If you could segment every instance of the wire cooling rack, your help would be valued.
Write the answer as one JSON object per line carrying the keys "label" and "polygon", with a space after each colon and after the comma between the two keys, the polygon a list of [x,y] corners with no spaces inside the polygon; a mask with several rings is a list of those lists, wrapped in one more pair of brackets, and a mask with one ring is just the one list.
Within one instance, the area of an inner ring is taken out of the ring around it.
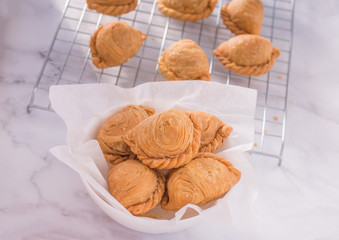
{"label": "wire cooling rack", "polygon": [[[279,159],[277,164],[281,164],[284,145],[288,88],[291,56],[293,32],[294,8],[294,0],[263,0],[264,6],[264,22],[262,28],[261,36],[271,40],[274,46],[281,49],[281,56],[277,59],[276,63],[269,73],[256,77],[246,77],[230,71],[223,67],[213,54],[213,50],[221,43],[234,36],[221,22],[220,9],[227,1],[219,1],[211,16],[198,22],[184,22],[169,18],[160,13],[156,6],[156,0],[139,0],[136,10],[118,17],[103,15],[88,9],[83,0],[67,0],[62,15],[61,19],[39,76],[35,85],[27,111],[29,112],[34,108],[52,111],[48,96],[50,85],[104,82],[114,83],[119,86],[129,88],[145,82],[165,80],[159,72],[157,62],[159,57],[163,51],[176,41],[183,39],[192,39],[204,50],[209,60],[212,81],[252,88],[258,90],[258,97],[255,116],[255,143],[250,154],[254,153]],[[147,34],[147,38],[136,56],[121,66],[100,70],[93,66],[88,44],[92,33],[102,24],[117,20],[125,22]]]}

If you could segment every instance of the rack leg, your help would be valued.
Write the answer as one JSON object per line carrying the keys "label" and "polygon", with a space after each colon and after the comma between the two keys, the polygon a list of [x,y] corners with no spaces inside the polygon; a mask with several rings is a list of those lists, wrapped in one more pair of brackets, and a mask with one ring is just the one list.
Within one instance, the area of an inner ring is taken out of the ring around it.
{"label": "rack leg", "polygon": [[28,114],[30,114],[32,110],[32,107],[29,105],[27,105],[26,110]]}

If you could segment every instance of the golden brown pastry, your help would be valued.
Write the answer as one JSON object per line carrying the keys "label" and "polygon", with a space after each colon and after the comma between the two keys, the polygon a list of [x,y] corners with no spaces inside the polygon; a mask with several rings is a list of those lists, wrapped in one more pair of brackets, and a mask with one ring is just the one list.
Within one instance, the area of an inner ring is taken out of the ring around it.
{"label": "golden brown pastry", "polygon": [[221,9],[221,14],[223,22],[230,31],[236,35],[241,34],[254,34],[258,35],[260,34],[264,16],[264,6],[260,0],[233,0],[229,3],[226,3]]}
{"label": "golden brown pastry", "polygon": [[159,10],[164,14],[172,18],[184,21],[197,21],[206,18],[211,15],[217,3],[217,0],[157,0],[157,5]]}
{"label": "golden brown pastry", "polygon": [[237,73],[250,76],[251,75],[260,75],[268,72],[272,68],[274,64],[276,59],[280,56],[280,50],[273,47],[271,42],[264,38],[257,35],[243,34],[242,35],[238,35],[221,44],[220,44],[218,48],[214,50],[214,53],[221,62],[223,66]]}
{"label": "golden brown pastry", "polygon": [[213,153],[217,149],[223,144],[224,138],[226,138],[232,133],[233,129],[232,127],[224,123],[217,117],[215,115],[204,112],[196,111],[191,112],[191,117],[196,119],[196,121],[200,121],[202,126],[201,137],[201,141],[200,145],[199,152],[209,152]]}
{"label": "golden brown pastry", "polygon": [[160,202],[165,190],[165,179],[163,174],[159,171],[153,170],[136,160],[127,160],[125,161],[113,166],[109,171],[107,179],[108,183],[108,189],[112,196],[122,204],[128,211],[134,215],[141,215],[152,209]]}
{"label": "golden brown pastry", "polygon": [[209,63],[205,53],[194,41],[186,39],[177,42],[173,44],[166,50],[162,54],[159,60],[159,69],[164,77],[169,80],[201,80],[210,81],[209,67]]}
{"label": "golden brown pastry", "polygon": [[176,211],[183,207],[189,203],[201,206],[224,195],[233,186],[240,180],[241,172],[235,168],[234,168],[232,164],[223,158],[211,153],[199,153],[196,158],[186,165],[170,172],[167,180],[166,187],[167,191],[165,193],[161,202],[161,205],[163,209],[171,211]]}
{"label": "golden brown pastry", "polygon": [[133,154],[127,144],[123,141],[122,137],[126,132],[134,127],[139,123],[150,116],[154,114],[155,110],[151,107],[139,105],[140,106],[133,105],[129,105],[107,118],[102,125],[99,131],[97,136],[97,140],[102,150],[106,160],[112,164],[116,164],[129,158]]}
{"label": "golden brown pastry", "polygon": [[177,168],[188,163],[195,157],[198,152],[200,144],[201,128],[198,123],[193,122],[189,114],[179,110],[171,110],[154,115],[148,118],[126,133],[123,138],[125,142],[129,145],[133,153],[135,153],[141,162],[152,168],[165,169]]}
{"label": "golden brown pastry", "polygon": [[118,21],[114,22],[106,23],[100,26],[91,37],[90,42],[90,48],[92,55],[92,59],[93,63],[97,68],[101,69],[109,67],[116,66],[120,65],[126,62],[131,58],[136,55],[140,48],[146,38],[145,34],[135,29],[131,26],[126,23]]}
{"label": "golden brown pastry", "polygon": [[87,0],[87,5],[89,9],[92,9],[97,11],[98,12],[109,15],[114,16],[121,15],[125,13],[127,13],[135,9],[137,5],[138,1],[136,0]]}

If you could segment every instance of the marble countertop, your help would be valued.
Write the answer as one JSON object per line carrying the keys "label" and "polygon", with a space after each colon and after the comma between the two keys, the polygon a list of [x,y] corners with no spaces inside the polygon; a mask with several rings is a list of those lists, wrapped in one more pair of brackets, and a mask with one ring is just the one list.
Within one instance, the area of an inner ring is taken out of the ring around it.
{"label": "marble countertop", "polygon": [[250,235],[246,230],[230,232],[206,221],[179,233],[152,235],[133,231],[122,226],[103,213],[89,196],[78,175],[53,157],[48,151],[53,146],[65,143],[66,130],[62,120],[54,113],[34,109],[31,114],[26,114],[26,107],[53,35],[56,29],[64,1],[46,0],[21,0],[9,1],[3,0],[0,5],[0,165],[0,239],[5,240],[23,239],[27,240],[46,239],[223,239],[317,239],[338,239],[339,233],[339,101],[339,69],[336,65],[339,51],[339,13],[339,2],[334,0],[325,3],[314,0],[296,0],[294,40],[290,81],[285,153],[282,166],[278,167],[275,160],[258,157],[250,157],[258,179],[259,194],[255,205],[259,214],[257,235]]}

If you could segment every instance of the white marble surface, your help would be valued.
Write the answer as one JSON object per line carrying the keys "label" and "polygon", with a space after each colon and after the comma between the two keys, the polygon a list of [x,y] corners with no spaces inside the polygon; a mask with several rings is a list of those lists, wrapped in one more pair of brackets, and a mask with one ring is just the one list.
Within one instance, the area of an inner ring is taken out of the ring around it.
{"label": "white marble surface", "polygon": [[[256,204],[260,216],[257,235],[250,235],[245,228],[240,232],[225,231],[221,223],[217,226],[205,222],[184,231],[172,234],[150,235],[132,231],[116,223],[103,213],[90,198],[77,174],[48,154],[48,148],[65,142],[65,129],[61,120],[53,113],[35,110],[30,114],[26,114],[26,106],[29,101],[32,89],[40,70],[58,21],[60,14],[59,10],[65,1],[43,0],[0,0],[0,163],[0,240],[23,239],[27,240],[54,239],[233,239],[339,239],[339,105],[339,69],[337,65],[339,49],[339,13],[339,1],[334,1],[296,0],[294,47],[290,82],[286,144],[283,165],[278,168],[276,161],[260,157],[250,158],[258,177],[259,195]],[[8,9],[3,8],[8,1]]]}

